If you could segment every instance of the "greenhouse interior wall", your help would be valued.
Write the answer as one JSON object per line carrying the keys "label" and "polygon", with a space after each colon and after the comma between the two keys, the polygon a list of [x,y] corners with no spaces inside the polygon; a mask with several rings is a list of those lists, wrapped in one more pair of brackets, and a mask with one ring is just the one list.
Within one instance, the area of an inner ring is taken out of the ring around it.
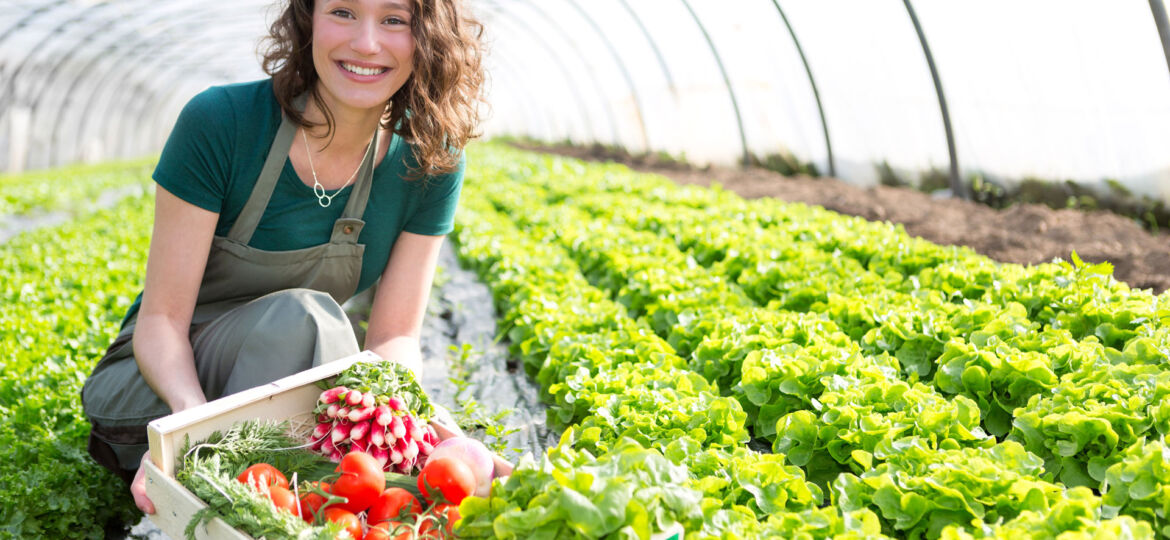
{"label": "greenhouse interior wall", "polygon": [[[733,165],[779,153],[818,171],[862,186],[877,184],[886,169],[913,186],[924,176],[955,171],[966,184],[973,176],[1010,187],[1025,179],[1055,183],[1071,181],[1108,193],[1110,185],[1170,203],[1170,76],[1153,2],[1034,1],[1022,3],[1003,1],[957,6],[942,2],[800,1],[740,0],[730,4],[689,0],[484,0],[471,3],[485,23],[491,85],[484,134],[619,147],[631,153],[664,153],[697,164]],[[272,13],[267,1],[234,1],[212,15],[198,2],[22,0],[1,15],[0,114],[0,170],[15,171],[157,153],[185,100],[209,85],[261,78],[256,51]]]}

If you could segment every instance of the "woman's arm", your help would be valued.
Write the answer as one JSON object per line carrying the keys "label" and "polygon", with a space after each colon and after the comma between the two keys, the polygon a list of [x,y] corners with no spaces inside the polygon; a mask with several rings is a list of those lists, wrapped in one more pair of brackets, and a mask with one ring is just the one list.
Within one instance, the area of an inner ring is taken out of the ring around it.
{"label": "woman's arm", "polygon": [[[204,403],[206,399],[197,378],[193,353],[189,338],[189,327],[218,215],[183,201],[160,186],[156,186],[154,227],[148,257],[143,297],[134,331],[133,350],[140,372],[154,391],[176,412]],[[144,466],[139,468],[129,488],[138,508],[147,514],[155,514],[155,507],[145,493]],[[143,457],[144,464],[150,455],[148,451]]]}
{"label": "woman's arm", "polygon": [[[400,362],[412,369],[417,376],[421,373],[421,359],[419,338],[442,241],[444,236],[427,236],[403,232],[392,249],[389,261],[380,281],[371,310],[365,347],[385,359]],[[493,454],[496,476],[511,475],[512,464]],[[440,439],[446,439],[458,434],[447,426],[435,424]]]}
{"label": "woman's arm", "polygon": [[371,309],[364,347],[385,359],[404,364],[417,374],[421,374],[420,334],[440,250],[444,236],[428,236],[402,232],[392,248],[388,263],[380,280]]}
{"label": "woman's arm", "polygon": [[143,297],[133,339],[134,354],[143,377],[155,392],[176,412],[204,403],[206,399],[198,382],[189,335],[190,324],[217,220],[218,214],[202,209],[179,198],[159,186],[156,190],[154,228],[148,257]]}

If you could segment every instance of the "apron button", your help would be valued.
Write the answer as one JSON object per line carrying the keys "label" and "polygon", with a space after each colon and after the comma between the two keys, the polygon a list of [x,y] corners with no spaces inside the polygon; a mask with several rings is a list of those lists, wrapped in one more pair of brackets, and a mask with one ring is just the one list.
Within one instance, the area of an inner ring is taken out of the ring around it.
{"label": "apron button", "polygon": [[352,225],[348,225],[344,226],[343,231],[346,234],[352,234],[352,233],[354,229]]}

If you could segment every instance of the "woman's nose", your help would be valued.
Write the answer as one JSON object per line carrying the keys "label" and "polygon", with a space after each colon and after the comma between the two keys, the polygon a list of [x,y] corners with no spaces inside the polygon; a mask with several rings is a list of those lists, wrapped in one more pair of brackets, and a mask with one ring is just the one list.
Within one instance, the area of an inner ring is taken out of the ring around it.
{"label": "woman's nose", "polygon": [[376,21],[368,21],[363,22],[356,27],[354,36],[351,41],[351,47],[356,52],[367,55],[372,55],[379,52],[380,48],[377,37],[377,25]]}

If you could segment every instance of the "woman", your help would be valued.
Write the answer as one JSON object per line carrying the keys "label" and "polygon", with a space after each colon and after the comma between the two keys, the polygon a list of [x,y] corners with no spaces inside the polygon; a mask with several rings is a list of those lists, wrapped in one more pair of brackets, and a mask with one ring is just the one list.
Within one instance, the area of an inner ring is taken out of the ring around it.
{"label": "woman", "polygon": [[210,88],[191,100],[181,114],[153,173],[156,181],[155,221],[143,293],[124,319],[122,331],[88,379],[82,393],[84,407],[93,427],[89,450],[99,462],[130,481],[137,507],[150,514],[155,509],[145,494],[141,463],[148,459],[145,426],[150,420],[358,352],[358,343],[340,303],[380,280],[370,313],[365,349],[420,370],[419,333],[442,239],[450,230],[462,180],[462,148],[474,134],[482,81],[480,27],[458,0],[291,0],[271,29],[263,67],[272,79]]}

